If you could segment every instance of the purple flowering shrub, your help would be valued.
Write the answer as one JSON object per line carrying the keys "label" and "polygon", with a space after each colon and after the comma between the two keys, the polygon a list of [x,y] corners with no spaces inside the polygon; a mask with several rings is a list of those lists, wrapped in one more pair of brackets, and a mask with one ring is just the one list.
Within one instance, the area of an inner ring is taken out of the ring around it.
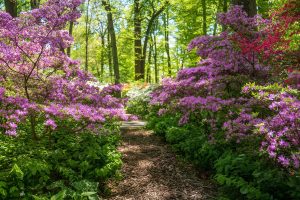
{"label": "purple flowering shrub", "polygon": [[[242,86],[248,82],[264,83],[268,76],[270,76],[269,67],[262,65],[259,61],[258,56],[251,53],[245,54],[240,51],[233,38],[237,37],[247,29],[247,33],[252,37],[256,37],[257,33],[253,31],[256,24],[257,26],[257,18],[246,18],[246,14],[242,11],[241,7],[235,6],[228,13],[220,15],[219,20],[221,24],[227,25],[231,28],[217,36],[203,36],[195,39],[188,45],[190,50],[195,48],[198,54],[202,59],[197,67],[184,69],[180,71],[175,80],[169,79],[164,80],[161,87],[152,94],[152,104],[162,104],[174,106],[175,110],[179,109],[186,113],[192,112],[196,109],[200,110],[202,109],[209,110],[213,112],[217,112],[225,107],[232,107],[244,100],[239,99]],[[236,24],[240,24],[239,29],[236,30]],[[189,118],[186,114],[184,118]]]}
{"label": "purple flowering shrub", "polygon": [[265,136],[262,142],[261,149],[267,152],[271,158],[276,159],[280,165],[297,169],[299,168],[300,156],[300,128],[300,107],[299,92],[297,89],[293,89],[289,87],[285,88],[277,84],[265,86],[258,86],[254,84],[248,84],[243,88],[247,88],[246,93],[252,93],[255,98],[259,99],[259,102],[266,105],[272,114],[269,115],[259,122],[253,124],[257,133],[257,134]]}
{"label": "purple flowering shrub", "polygon": [[[299,89],[297,79],[293,79],[292,85],[283,80],[291,76],[284,65],[289,62],[289,57],[282,57],[277,61],[273,58],[267,59],[263,52],[257,50],[255,44],[263,38],[270,39],[268,29],[272,21],[256,16],[250,19],[240,6],[233,6],[229,11],[218,16],[218,22],[228,28],[218,36],[202,36],[195,39],[189,44],[189,49],[195,49],[201,59],[197,67],[180,70],[176,78],[163,80],[162,84],[151,94],[151,100],[152,112],[149,116],[149,127],[159,134],[165,136],[167,141],[171,142],[176,149],[201,167],[212,168],[216,170],[216,180],[225,188],[225,196],[238,199],[283,199],[287,198],[294,199],[299,198],[299,172],[300,150]],[[243,48],[241,41],[245,41],[245,37],[247,41],[247,48]],[[273,186],[268,185],[267,181],[274,182]],[[228,194],[229,189],[233,194]]]}
{"label": "purple flowering shrub", "polygon": [[95,81],[94,77],[81,69],[78,62],[69,58],[63,50],[72,45],[73,39],[67,31],[63,30],[67,22],[74,21],[81,15],[78,8],[82,0],[49,0],[38,9],[22,13],[16,18],[12,18],[8,13],[0,12],[0,78],[1,90],[0,94],[1,102],[0,114],[1,122],[0,126],[6,134],[15,136],[17,133],[18,124],[22,123],[26,118],[30,120],[32,134],[36,138],[36,122],[42,119],[46,128],[54,130],[58,127],[61,120],[72,120],[76,126],[74,130],[85,128],[96,129],[102,126],[108,118],[125,118],[122,102],[113,96],[113,92],[121,90],[120,86],[109,86],[101,90],[89,83]]}
{"label": "purple flowering shrub", "polygon": [[[183,124],[188,123],[189,114],[204,110],[212,112],[212,116],[218,112],[226,113],[222,128],[226,129],[225,137],[229,140],[234,138],[238,142],[245,137],[255,135],[254,128],[261,124],[266,124],[270,117],[273,116],[269,105],[260,98],[254,98],[243,94],[242,87],[248,82],[255,82],[258,84],[267,84],[271,74],[271,66],[264,66],[260,59],[259,55],[252,51],[246,53],[237,47],[235,38],[242,34],[246,34],[254,39],[259,35],[264,34],[264,29],[258,31],[254,28],[266,22],[258,17],[248,18],[243,10],[238,6],[234,6],[228,13],[219,15],[219,22],[223,25],[229,26],[228,30],[222,33],[218,36],[203,36],[195,39],[189,44],[189,49],[196,48],[198,55],[202,58],[198,66],[194,68],[188,68],[180,71],[175,80],[169,79],[164,80],[160,88],[152,93],[151,104],[162,105],[163,108],[157,113],[160,115],[167,112],[182,112],[182,117],[178,123]],[[270,140],[268,131],[259,133],[265,136],[265,140]],[[210,119],[211,125],[214,128],[214,120]],[[297,155],[294,155],[292,160],[299,159]],[[294,102],[292,108],[296,108],[298,104]],[[295,167],[299,165],[291,163],[290,167]],[[296,96],[295,102],[299,101]],[[271,105],[277,104],[274,101]],[[261,126],[261,131],[265,126]],[[300,146],[296,142],[295,146]],[[282,117],[288,117],[286,114]],[[279,164],[283,162],[278,160]],[[284,166],[288,167],[285,162]],[[291,119],[286,119],[287,122]],[[295,123],[290,121],[293,125]],[[267,112],[267,115],[263,114]],[[267,151],[272,154],[271,151]]]}
{"label": "purple flowering shrub", "polygon": [[49,0],[38,8],[28,12],[21,13],[19,17],[13,18],[6,12],[0,12],[0,152],[0,199],[83,199],[88,198],[98,199],[99,194],[106,191],[105,182],[116,175],[122,163],[120,154],[116,150],[119,140],[119,130],[116,121],[120,119],[127,119],[123,107],[123,100],[114,96],[122,89],[121,85],[108,86],[103,88],[97,86],[95,77],[80,69],[79,62],[71,59],[65,53],[65,49],[72,44],[73,39],[64,28],[68,22],[74,21],[80,16],[79,7],[83,0]]}

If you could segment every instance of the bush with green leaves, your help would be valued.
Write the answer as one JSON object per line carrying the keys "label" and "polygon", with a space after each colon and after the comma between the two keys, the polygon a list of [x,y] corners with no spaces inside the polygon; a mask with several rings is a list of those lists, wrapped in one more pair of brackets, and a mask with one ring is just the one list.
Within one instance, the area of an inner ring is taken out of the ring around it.
{"label": "bush with green leaves", "polygon": [[130,89],[126,94],[127,99],[128,97],[127,108],[126,106],[127,113],[129,113],[137,116],[143,119],[147,118],[146,117],[149,113],[149,109],[150,95],[153,90],[158,86],[155,85],[148,85],[145,87],[135,86]]}
{"label": "bush with green leaves", "polygon": [[300,198],[300,97],[300,81],[299,60],[295,59],[293,54],[297,55],[299,49],[292,48],[293,35],[297,34],[294,28],[298,23],[300,15],[299,4],[291,0],[277,11],[270,13],[270,18],[266,20],[259,16],[248,17],[242,6],[232,6],[227,13],[219,14],[217,20],[225,29],[218,35],[207,35],[196,38],[189,43],[189,50],[195,49],[200,58],[198,65],[193,68],[186,68],[179,71],[176,78],[164,79],[159,87],[151,94],[152,98],[150,102],[153,106],[150,110],[148,126],[171,143],[176,151],[202,168],[213,170],[215,179],[220,186],[220,199],[251,199],[255,200],[284,199],[295,200]]}
{"label": "bush with green leaves", "polygon": [[120,153],[117,152],[116,147],[119,142],[119,134],[117,126],[112,125],[105,125],[100,133],[96,134],[94,133],[84,132],[76,134],[70,134],[67,130],[59,129],[47,136],[41,137],[39,141],[34,141],[24,132],[20,131],[17,139],[4,135],[0,135],[0,199],[33,199],[40,200],[49,199],[53,200],[62,199],[99,199],[100,195],[107,192],[105,184],[108,179],[117,176],[122,163]]}
{"label": "bush with green leaves", "polygon": [[157,110],[162,109],[157,106],[150,107],[150,113],[148,119],[148,128],[154,130],[155,134],[162,136],[166,141],[172,145],[174,151],[203,170],[204,169],[212,172],[214,180],[218,183],[220,192],[219,199],[250,199],[254,200],[287,199],[295,200],[300,198],[300,174],[296,171],[289,171],[278,166],[264,154],[256,150],[260,148],[259,138],[255,135],[237,143],[231,140],[226,139],[226,134],[224,129],[211,127],[207,120],[211,114],[217,119],[215,123],[217,127],[221,125],[226,119],[222,117],[224,113],[209,113],[208,111],[194,112],[190,117],[189,122],[183,125],[178,125],[178,120],[182,117],[179,113],[173,114],[166,113],[161,115],[157,115]]}

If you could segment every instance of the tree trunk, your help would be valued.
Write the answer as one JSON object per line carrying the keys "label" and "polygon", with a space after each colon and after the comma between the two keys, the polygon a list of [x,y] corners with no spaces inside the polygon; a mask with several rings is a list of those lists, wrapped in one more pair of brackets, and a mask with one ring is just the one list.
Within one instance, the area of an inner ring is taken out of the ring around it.
{"label": "tree trunk", "polygon": [[228,0],[223,0],[223,12],[227,12],[228,10]]}
{"label": "tree trunk", "polygon": [[155,79],[155,83],[158,83],[159,81],[159,71],[157,63],[157,46],[156,35],[154,31],[153,34],[153,42],[154,50],[153,54],[154,62],[154,67]]}
{"label": "tree trunk", "polygon": [[180,66],[179,68],[180,62],[180,55],[179,57],[180,53],[179,46],[176,45],[176,57],[175,55],[176,59],[176,74],[178,73]]}
{"label": "tree trunk", "polygon": [[164,32],[165,40],[165,48],[167,55],[167,66],[168,76],[171,76],[171,60],[170,55],[169,38],[169,12],[167,8],[166,13],[163,19],[164,21],[164,27],[165,31],[164,29],[165,34]]}
{"label": "tree trunk", "polygon": [[218,18],[216,18],[213,29],[213,36],[215,36],[217,31],[218,26],[217,19]]}
{"label": "tree trunk", "polygon": [[39,7],[40,3],[40,0],[30,0],[31,9],[35,9]]}
{"label": "tree trunk", "polygon": [[104,81],[104,62],[105,46],[105,35],[103,35],[105,34],[101,35],[101,42],[102,46],[101,49],[101,53],[100,68],[101,66],[100,71],[100,77],[101,81]]}
{"label": "tree trunk", "polygon": [[89,57],[88,53],[89,39],[89,6],[90,0],[87,0],[86,16],[86,19],[85,24],[86,22],[85,26],[86,25],[85,29],[86,27],[85,34],[86,32],[85,37],[85,71],[88,71],[88,55]]}
{"label": "tree trunk", "polygon": [[[228,1],[227,0],[223,0],[223,10],[222,8],[224,14],[225,13],[228,11]],[[222,31],[225,31],[226,30],[226,26],[222,25]]]}
{"label": "tree trunk", "polygon": [[163,5],[158,11],[154,12],[149,21],[145,35],[145,37],[143,47],[142,56],[141,65],[142,77],[144,77],[145,66],[146,56],[146,52],[148,44],[149,37],[151,33],[152,27],[156,19],[164,10],[168,4]]}
{"label": "tree trunk", "polygon": [[151,62],[152,58],[153,46],[153,42],[152,40],[149,48],[148,64],[147,71],[147,75],[146,82],[151,83],[151,64],[152,64]]}
{"label": "tree trunk", "polygon": [[109,71],[110,81],[112,84],[113,80],[113,75],[112,64],[112,60],[111,45],[110,34],[111,33],[107,32],[107,43],[108,41],[107,46],[107,53],[108,59]]}
{"label": "tree trunk", "polygon": [[17,0],[6,0],[4,1],[5,5],[5,9],[7,13],[8,13],[13,17],[17,17],[18,14],[17,9]]}
{"label": "tree trunk", "polygon": [[[73,30],[74,22],[71,21],[69,25],[69,33],[71,37],[73,33]],[[67,48],[67,54],[70,58],[71,57],[71,46]]]}
{"label": "tree trunk", "polygon": [[207,11],[206,0],[201,0],[202,4],[202,12],[203,28],[203,35],[207,35]]}
{"label": "tree trunk", "polygon": [[[216,15],[214,27],[213,31],[213,35],[215,36],[217,31],[218,25],[217,20],[217,16],[218,15]],[[217,8],[217,14],[220,12],[220,9],[222,5],[222,0],[219,0]]]}
{"label": "tree trunk", "polygon": [[[113,16],[112,17],[111,7],[108,1],[102,1],[103,6],[104,6],[106,11],[107,11],[108,31],[110,34],[111,44],[112,56],[113,60],[114,78],[115,79],[114,82],[115,84],[119,84],[120,82],[119,66],[118,59],[118,55],[116,39],[114,27]],[[120,96],[120,94],[117,95]]]}
{"label": "tree trunk", "polygon": [[256,0],[232,0],[232,4],[235,5],[241,5],[243,6],[243,10],[247,12],[248,16],[251,17],[255,16],[257,13],[257,9]]}
{"label": "tree trunk", "polygon": [[142,50],[141,31],[141,20],[140,5],[140,1],[138,0],[134,0],[134,43],[135,61],[135,80],[139,80],[144,79],[144,75],[142,67]]}
{"label": "tree trunk", "polygon": [[[99,67],[97,63],[96,69],[98,81],[100,78],[100,82],[102,82],[100,72],[101,74],[100,70],[101,72],[101,68],[99,71]],[[100,65],[100,67],[101,67],[101,66]]]}

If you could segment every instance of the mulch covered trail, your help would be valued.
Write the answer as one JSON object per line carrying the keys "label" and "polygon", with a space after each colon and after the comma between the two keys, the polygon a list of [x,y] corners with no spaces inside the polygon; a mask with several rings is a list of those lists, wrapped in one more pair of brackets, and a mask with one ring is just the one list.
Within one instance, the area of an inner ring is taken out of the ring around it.
{"label": "mulch covered trail", "polygon": [[108,184],[111,190],[111,196],[106,199],[112,200],[167,200],[176,199],[180,200],[189,199],[213,199],[215,188],[208,178],[204,174],[200,174],[191,166],[176,159],[176,155],[172,152],[170,146],[166,145],[164,141],[159,137],[154,135],[149,131],[143,130],[140,128],[131,129],[127,123],[125,130],[123,130],[123,142],[119,149],[119,150],[123,155],[123,162],[122,173],[124,177],[121,181],[114,181]]}

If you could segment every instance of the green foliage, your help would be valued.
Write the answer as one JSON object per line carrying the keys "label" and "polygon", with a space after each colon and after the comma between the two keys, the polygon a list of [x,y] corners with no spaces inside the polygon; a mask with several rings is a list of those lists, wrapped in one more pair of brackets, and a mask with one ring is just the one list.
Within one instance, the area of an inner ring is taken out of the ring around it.
{"label": "green foliage", "polygon": [[285,171],[277,168],[262,159],[258,160],[256,155],[251,155],[251,153],[244,153],[240,151],[241,154],[237,154],[233,152],[227,151],[215,162],[216,175],[215,176],[216,181],[221,185],[224,192],[229,199],[235,198],[241,195],[240,199],[260,199],[264,200],[271,199],[292,199],[299,199],[299,188],[297,184],[299,184],[299,176],[292,176]]}
{"label": "green foliage", "polygon": [[91,133],[71,134],[63,130],[59,130],[51,134],[51,137],[47,136],[42,137],[37,141],[32,141],[27,135],[21,133],[17,140],[1,134],[0,145],[0,199],[34,199],[38,200],[47,199],[55,200],[68,199],[73,199],[77,200],[86,199],[99,199],[99,194],[106,191],[105,182],[116,175],[122,164],[120,154],[115,150],[119,142],[119,135],[114,132],[118,132],[113,124],[104,128],[102,132],[97,135]]}
{"label": "green foliage", "polygon": [[[149,115],[147,119],[148,119],[147,126],[147,128],[154,130],[155,134],[163,136],[165,136],[167,129],[170,127],[176,126],[177,121],[179,120],[178,116],[174,115],[173,116],[165,115],[164,116],[160,118],[161,117],[155,117],[156,113],[152,111]],[[156,111],[157,113],[157,110]]]}
{"label": "green foliage", "polygon": [[126,94],[124,94],[128,99],[127,105],[126,107],[127,113],[129,113],[137,116],[142,119],[145,119],[149,113],[149,106],[150,98],[150,94],[156,87],[156,85],[148,85],[144,87],[140,85],[135,85],[127,91]]}
{"label": "green foliage", "polygon": [[[190,118],[190,122],[181,127],[177,123],[180,116],[165,114],[161,116],[156,115],[159,108],[152,107],[149,116],[148,128],[152,129],[155,133],[164,137],[168,143],[170,143],[176,152],[203,169],[214,171],[214,178],[220,186],[220,199],[235,199],[239,200],[250,199],[254,200],[287,199],[300,199],[300,174],[297,172],[284,170],[276,165],[262,154],[262,155],[252,150],[259,148],[259,144],[258,139],[254,137],[236,144],[224,138],[224,134],[222,129],[212,129],[205,121],[210,118],[212,113],[204,111],[198,113],[194,112]],[[223,112],[219,112],[213,117],[217,119],[216,125],[219,126],[224,122]]]}

